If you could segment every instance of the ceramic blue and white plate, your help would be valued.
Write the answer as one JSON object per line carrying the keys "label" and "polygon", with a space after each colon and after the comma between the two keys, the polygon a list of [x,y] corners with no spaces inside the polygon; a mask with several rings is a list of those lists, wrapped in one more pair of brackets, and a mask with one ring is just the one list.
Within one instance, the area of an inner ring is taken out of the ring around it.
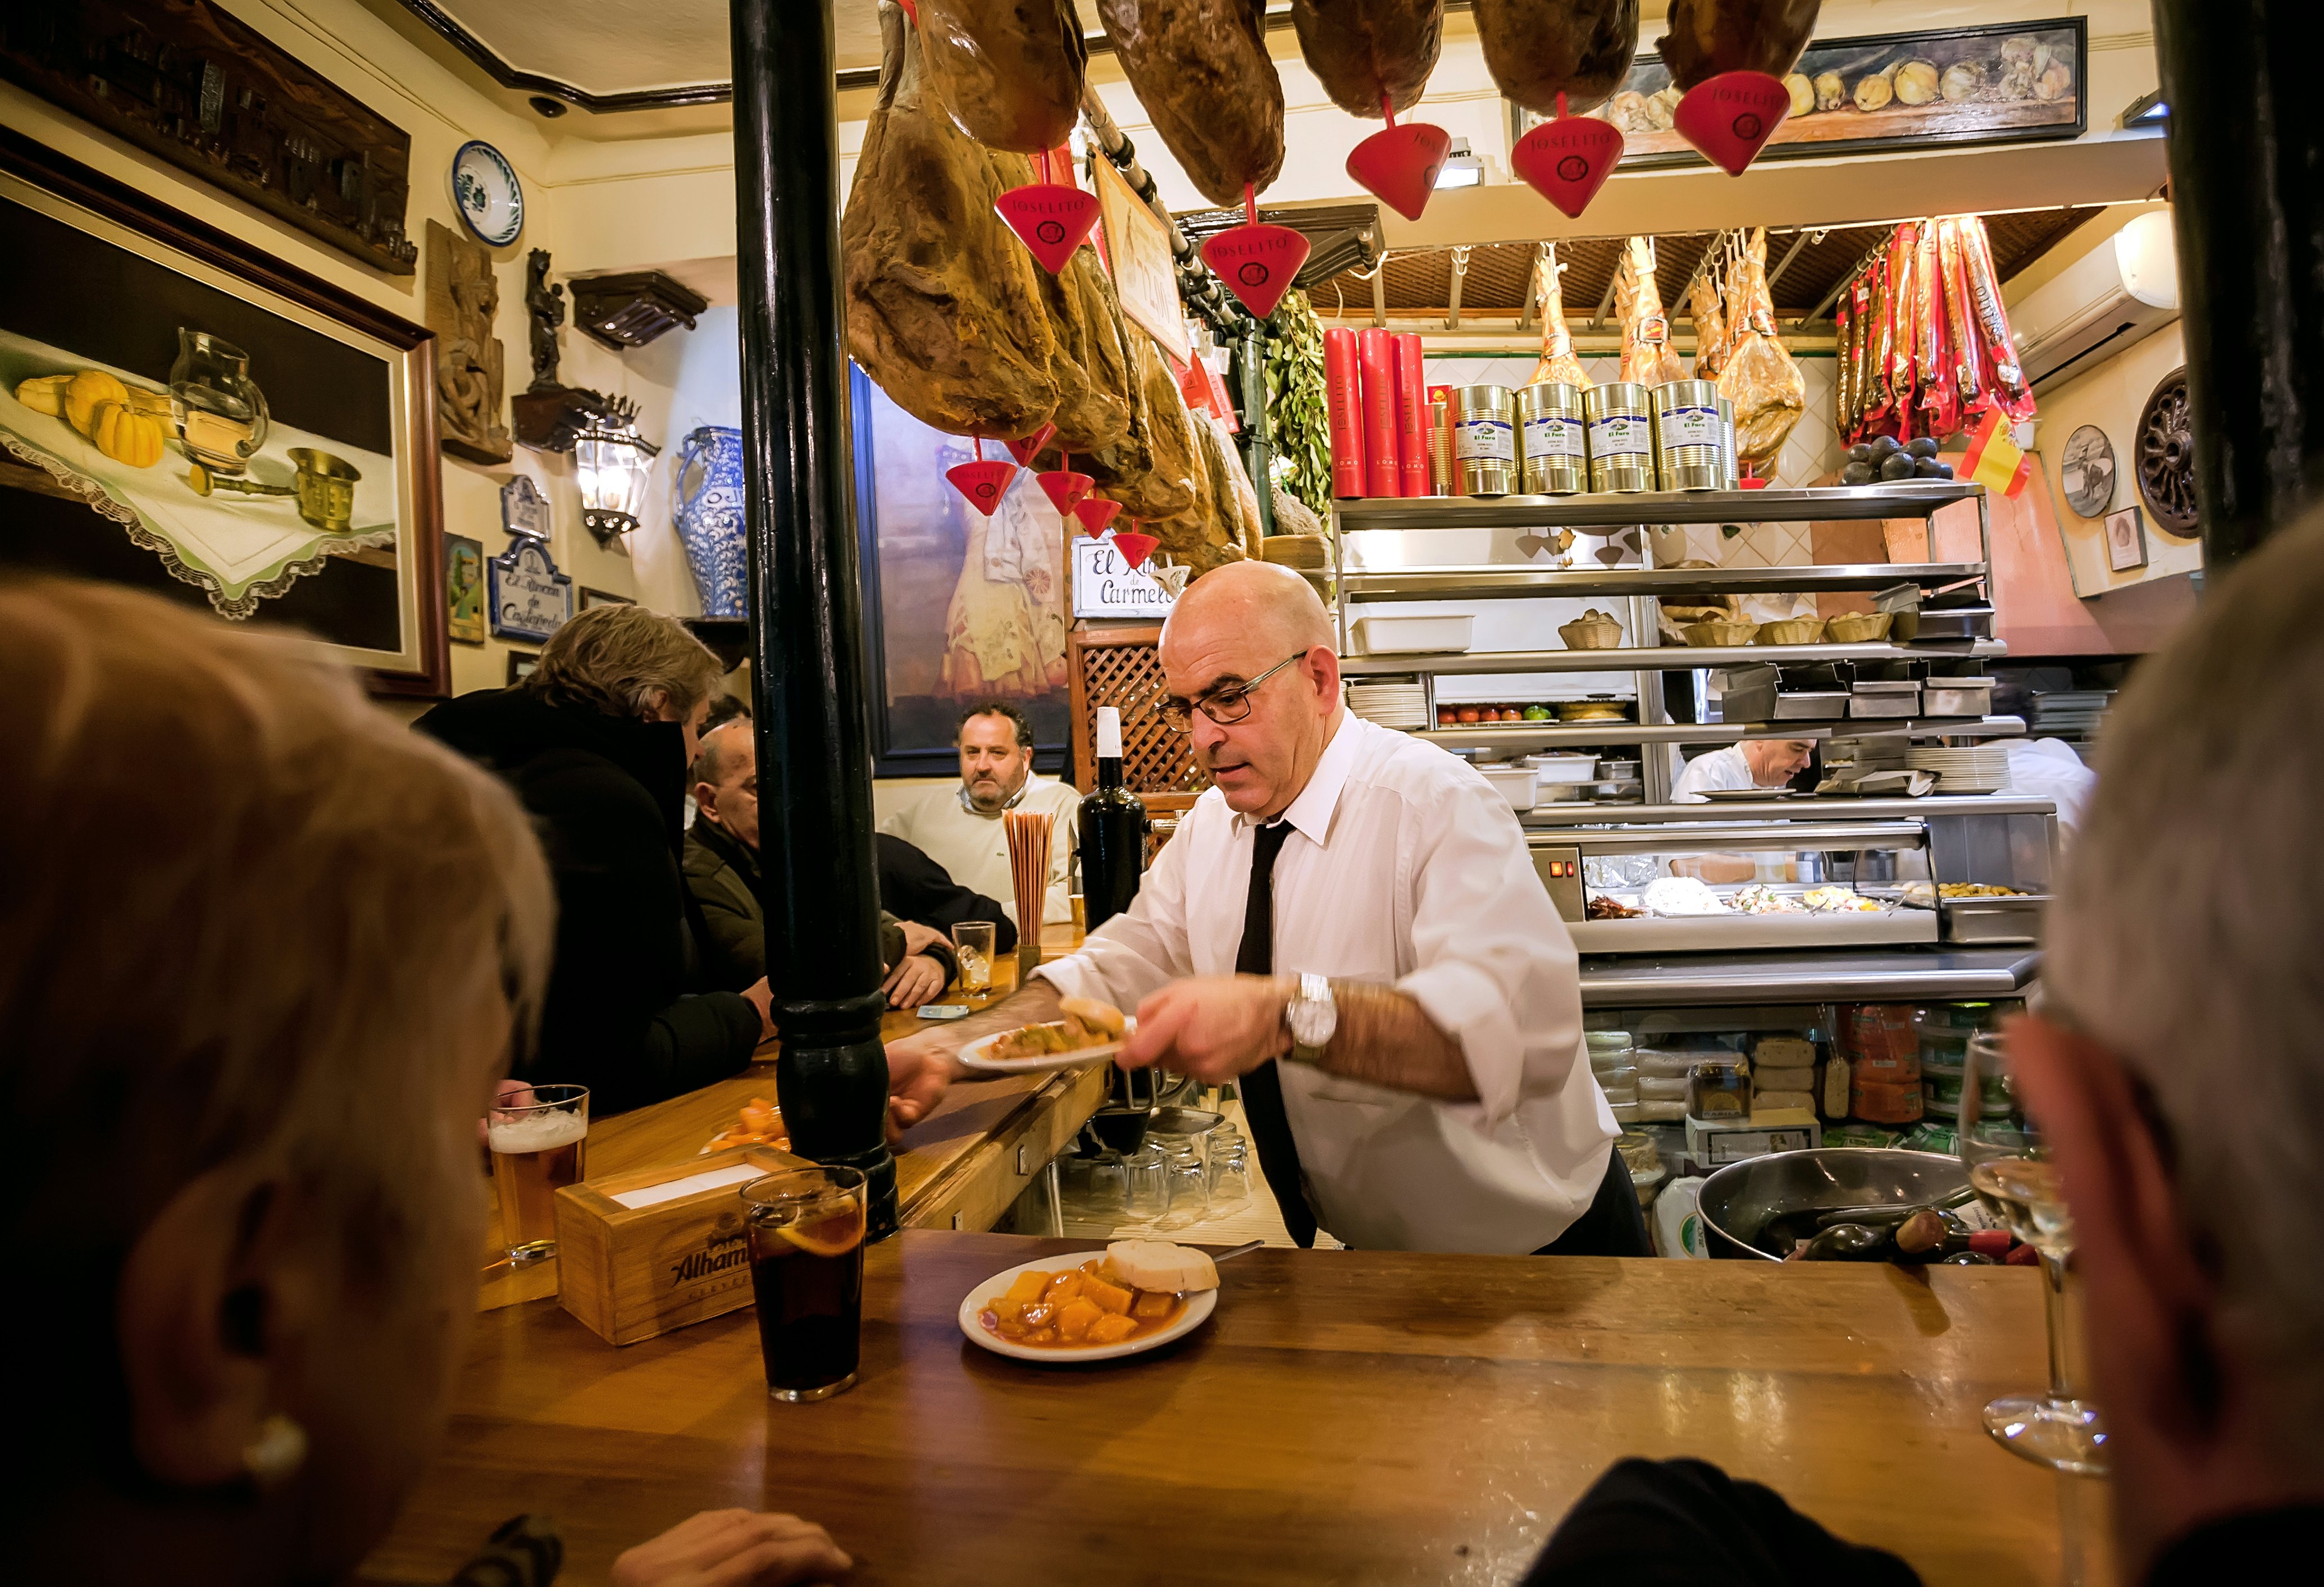
{"label": "ceramic blue and white plate", "polygon": [[450,172],[455,199],[463,221],[480,240],[495,248],[513,244],[523,227],[524,206],[521,187],[512,168],[496,148],[481,141],[470,141],[457,150]]}

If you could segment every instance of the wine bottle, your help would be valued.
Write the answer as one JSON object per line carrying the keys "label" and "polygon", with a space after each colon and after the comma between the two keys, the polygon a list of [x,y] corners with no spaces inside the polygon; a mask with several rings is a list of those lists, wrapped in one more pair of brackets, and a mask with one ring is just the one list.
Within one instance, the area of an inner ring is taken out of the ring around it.
{"label": "wine bottle", "polygon": [[1095,930],[1103,921],[1129,909],[1139,887],[1148,821],[1142,802],[1122,787],[1122,745],[1119,708],[1101,706],[1096,711],[1095,741],[1098,787],[1082,799],[1079,814],[1080,860],[1087,929]]}

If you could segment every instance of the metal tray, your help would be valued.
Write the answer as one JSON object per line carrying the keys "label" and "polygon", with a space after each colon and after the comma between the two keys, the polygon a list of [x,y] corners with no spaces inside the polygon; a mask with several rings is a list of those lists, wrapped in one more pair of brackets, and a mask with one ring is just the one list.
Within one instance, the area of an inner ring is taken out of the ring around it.
{"label": "metal tray", "polygon": [[1953,716],[1981,717],[1988,714],[1993,694],[1993,683],[1989,680],[1973,684],[1964,680],[1931,680],[1924,685],[1923,697],[1923,714],[1928,716]]}
{"label": "metal tray", "polygon": [[2042,911],[2050,900],[2045,894],[1940,900],[1941,940],[1958,945],[2030,944],[2040,941]]}
{"label": "metal tray", "polygon": [[1928,910],[1897,908],[1877,913],[1733,915],[1669,918],[1644,916],[1630,919],[1568,921],[1566,926],[1578,952],[1585,955],[1731,951],[1781,948],[1837,947],[1936,942],[1938,922]]}
{"label": "metal tray", "polygon": [[1914,641],[1992,638],[1996,614],[1992,605],[1943,609],[1923,608],[1918,614]]}
{"label": "metal tray", "polygon": [[1856,694],[1849,700],[1849,715],[1857,718],[1910,718],[1919,715],[1920,695],[1918,687],[1914,686],[1910,693]]}

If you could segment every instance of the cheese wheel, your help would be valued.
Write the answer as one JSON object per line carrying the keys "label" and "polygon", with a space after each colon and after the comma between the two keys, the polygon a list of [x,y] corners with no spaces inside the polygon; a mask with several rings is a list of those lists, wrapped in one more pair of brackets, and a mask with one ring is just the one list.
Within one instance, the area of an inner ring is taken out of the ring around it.
{"label": "cheese wheel", "polygon": [[1170,1242],[1148,1240],[1133,1240],[1112,1242],[1107,1247],[1107,1260],[1116,1273],[1137,1289],[1181,1293],[1218,1288],[1219,1283],[1215,1264],[1207,1253]]}

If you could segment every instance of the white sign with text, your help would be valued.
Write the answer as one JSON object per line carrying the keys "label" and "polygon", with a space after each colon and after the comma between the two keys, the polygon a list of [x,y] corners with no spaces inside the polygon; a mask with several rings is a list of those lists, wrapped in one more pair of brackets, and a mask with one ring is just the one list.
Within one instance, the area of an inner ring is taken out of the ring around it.
{"label": "white sign with text", "polygon": [[1130,568],[1111,540],[1076,537],[1069,543],[1073,563],[1073,614],[1075,618],[1161,619],[1168,616],[1175,600],[1168,589],[1145,571]]}

